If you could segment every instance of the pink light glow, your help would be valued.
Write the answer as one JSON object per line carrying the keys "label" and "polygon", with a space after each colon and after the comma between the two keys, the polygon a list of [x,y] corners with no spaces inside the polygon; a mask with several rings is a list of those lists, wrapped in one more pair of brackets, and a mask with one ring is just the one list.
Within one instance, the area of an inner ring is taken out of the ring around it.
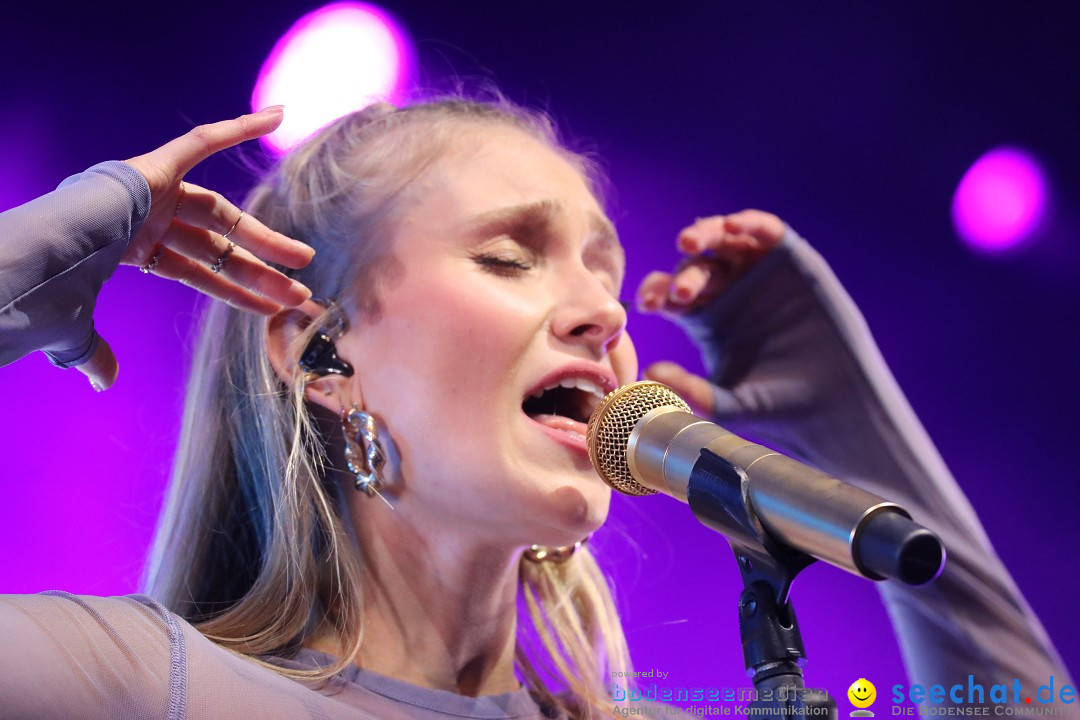
{"label": "pink light glow", "polygon": [[952,211],[954,224],[958,232],[968,245],[980,251],[999,252],[1012,248],[1031,236],[1037,229],[1045,211],[1047,194],[1047,183],[1041,168],[1028,153],[1014,148],[1003,147],[989,151],[976,161],[961,180],[953,200]]}
{"label": "pink light glow", "polygon": [[412,75],[413,52],[405,31],[384,11],[372,5],[350,2],[342,2],[324,6],[300,18],[275,45],[260,71],[252,97],[253,111],[272,105],[285,105],[285,120],[278,130],[263,140],[272,151],[283,152],[333,120],[378,100],[395,102],[408,87]]}

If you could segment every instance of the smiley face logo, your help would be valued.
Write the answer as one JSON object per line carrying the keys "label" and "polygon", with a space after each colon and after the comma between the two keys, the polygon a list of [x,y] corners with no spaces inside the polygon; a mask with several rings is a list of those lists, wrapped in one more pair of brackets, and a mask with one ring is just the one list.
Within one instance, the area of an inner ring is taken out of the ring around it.
{"label": "smiley face logo", "polygon": [[[876,698],[876,688],[872,683],[864,678],[860,678],[849,687],[848,692],[848,699],[854,707],[864,709],[872,705]],[[873,713],[864,710],[851,713],[852,716],[873,716]]]}

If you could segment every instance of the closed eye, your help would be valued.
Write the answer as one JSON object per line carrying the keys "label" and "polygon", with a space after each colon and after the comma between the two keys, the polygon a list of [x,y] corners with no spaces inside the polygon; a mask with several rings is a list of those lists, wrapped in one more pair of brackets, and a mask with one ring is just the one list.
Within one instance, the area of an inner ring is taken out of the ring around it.
{"label": "closed eye", "polygon": [[496,253],[482,252],[472,254],[472,259],[479,265],[500,276],[513,276],[532,269],[534,264],[518,257]]}

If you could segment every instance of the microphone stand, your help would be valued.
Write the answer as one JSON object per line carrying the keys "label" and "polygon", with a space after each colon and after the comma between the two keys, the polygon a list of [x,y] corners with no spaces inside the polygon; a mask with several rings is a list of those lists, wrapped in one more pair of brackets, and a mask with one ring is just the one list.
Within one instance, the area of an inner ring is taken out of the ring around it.
{"label": "microphone stand", "polygon": [[824,690],[805,688],[802,667],[807,660],[793,606],[789,598],[791,583],[799,572],[815,561],[813,557],[775,541],[766,532],[744,491],[746,478],[742,470],[709,450],[703,448],[692,470],[688,487],[688,503],[700,522],[726,535],[737,558],[744,588],[739,598],[740,633],[747,672],[751,675],[755,690],[750,712],[757,717],[775,720],[837,720],[836,702]]}

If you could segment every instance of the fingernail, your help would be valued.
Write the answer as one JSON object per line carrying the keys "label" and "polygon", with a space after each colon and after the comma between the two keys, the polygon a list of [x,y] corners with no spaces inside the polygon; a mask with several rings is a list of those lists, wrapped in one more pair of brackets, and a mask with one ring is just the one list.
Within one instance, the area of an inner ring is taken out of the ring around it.
{"label": "fingernail", "polygon": [[312,296],[312,291],[305,285],[295,280],[291,281],[290,290],[291,292],[300,294],[304,296],[301,301],[306,300]]}
{"label": "fingernail", "polygon": [[274,106],[269,106],[259,111],[261,113],[282,113],[284,109],[284,105],[272,105]]}

